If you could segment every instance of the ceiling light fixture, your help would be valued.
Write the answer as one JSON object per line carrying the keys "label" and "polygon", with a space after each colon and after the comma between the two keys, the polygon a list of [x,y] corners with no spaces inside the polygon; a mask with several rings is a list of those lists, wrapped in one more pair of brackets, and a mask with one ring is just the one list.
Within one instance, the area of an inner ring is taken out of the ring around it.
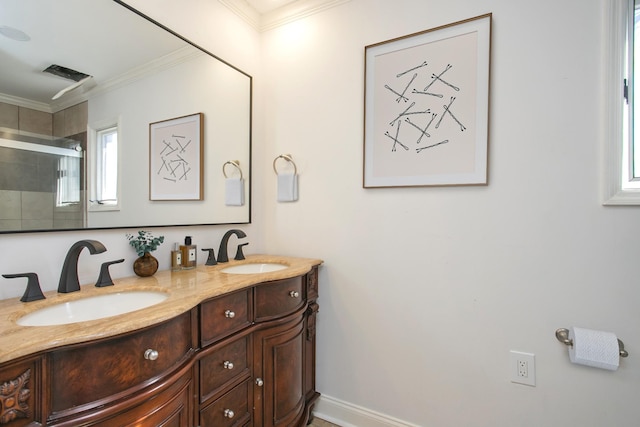
{"label": "ceiling light fixture", "polygon": [[7,26],[0,26],[0,34],[10,39],[17,41],[30,41],[31,39],[29,35],[22,31],[18,29]]}

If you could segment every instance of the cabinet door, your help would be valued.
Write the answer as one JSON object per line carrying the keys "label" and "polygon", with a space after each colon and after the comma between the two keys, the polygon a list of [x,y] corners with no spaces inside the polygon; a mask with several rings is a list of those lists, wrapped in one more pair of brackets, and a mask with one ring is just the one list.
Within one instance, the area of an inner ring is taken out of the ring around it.
{"label": "cabinet door", "polygon": [[263,427],[286,426],[293,426],[299,423],[303,414],[305,406],[304,374],[305,364],[303,359],[305,339],[304,332],[304,316],[300,317],[278,326],[258,331],[254,335],[254,347],[255,351],[254,360],[254,425]]}

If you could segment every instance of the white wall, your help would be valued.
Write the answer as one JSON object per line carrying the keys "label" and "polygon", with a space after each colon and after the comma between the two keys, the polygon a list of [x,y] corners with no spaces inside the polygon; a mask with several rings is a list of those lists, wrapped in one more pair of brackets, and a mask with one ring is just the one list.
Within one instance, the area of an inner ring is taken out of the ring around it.
{"label": "white wall", "polygon": [[[267,159],[290,152],[300,169],[300,201],[293,204],[276,204],[273,173],[266,173],[265,232],[268,251],[323,258],[318,336],[318,390],[328,397],[424,427],[588,426],[635,425],[640,418],[637,396],[640,392],[640,290],[637,285],[640,226],[637,208],[604,208],[599,197],[603,123],[602,72],[604,1],[422,0],[353,0],[335,8],[263,34],[264,103],[262,107]],[[488,187],[362,189],[363,68],[364,46],[490,12],[494,13],[491,80],[489,182]],[[557,328],[574,326],[614,331],[625,343],[631,355],[615,373],[569,364],[567,350],[553,335]],[[509,349],[536,353],[537,388],[509,382],[509,353]]]}

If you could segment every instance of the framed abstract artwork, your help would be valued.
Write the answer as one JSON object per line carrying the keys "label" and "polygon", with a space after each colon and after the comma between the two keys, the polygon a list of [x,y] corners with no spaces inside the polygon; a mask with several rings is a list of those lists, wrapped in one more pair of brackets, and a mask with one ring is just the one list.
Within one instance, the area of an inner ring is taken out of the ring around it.
{"label": "framed abstract artwork", "polygon": [[150,200],[202,200],[204,192],[203,177],[203,113],[198,113],[192,115],[151,123],[150,130]]}
{"label": "framed abstract artwork", "polygon": [[473,18],[383,42],[365,47],[364,153],[363,184],[364,188],[459,185],[487,185],[490,59],[491,47],[491,13]]}

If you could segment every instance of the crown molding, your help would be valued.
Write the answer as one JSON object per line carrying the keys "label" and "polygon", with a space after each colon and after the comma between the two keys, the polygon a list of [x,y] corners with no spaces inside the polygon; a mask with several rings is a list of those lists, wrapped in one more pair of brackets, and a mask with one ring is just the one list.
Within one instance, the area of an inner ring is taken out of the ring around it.
{"label": "crown molding", "polygon": [[244,20],[255,29],[260,32],[264,32],[294,21],[314,14],[350,1],[351,0],[298,0],[276,9],[268,12],[261,15],[251,6],[244,0],[218,0],[225,6]]}

